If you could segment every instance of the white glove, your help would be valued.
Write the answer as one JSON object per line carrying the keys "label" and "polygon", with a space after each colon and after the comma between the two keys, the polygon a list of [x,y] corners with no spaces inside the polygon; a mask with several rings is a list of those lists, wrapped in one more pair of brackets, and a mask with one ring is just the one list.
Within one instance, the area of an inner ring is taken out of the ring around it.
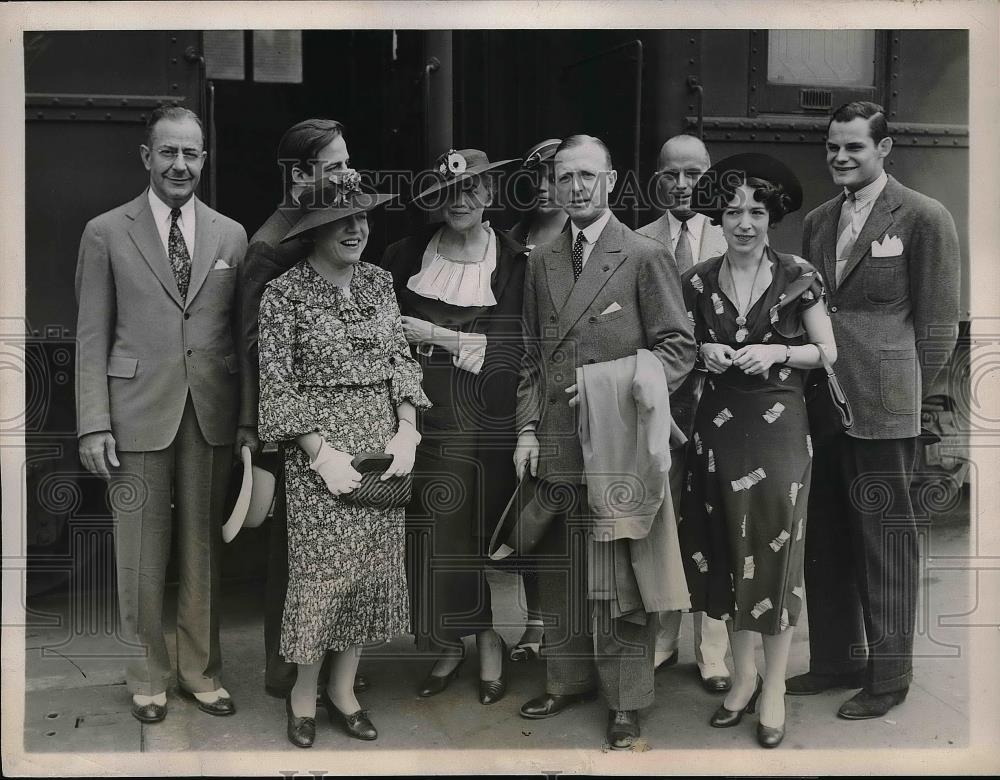
{"label": "white glove", "polygon": [[321,476],[331,494],[336,495],[341,495],[349,493],[359,486],[361,476],[351,465],[352,455],[330,447],[324,439],[321,444],[316,456],[310,463],[310,468]]}

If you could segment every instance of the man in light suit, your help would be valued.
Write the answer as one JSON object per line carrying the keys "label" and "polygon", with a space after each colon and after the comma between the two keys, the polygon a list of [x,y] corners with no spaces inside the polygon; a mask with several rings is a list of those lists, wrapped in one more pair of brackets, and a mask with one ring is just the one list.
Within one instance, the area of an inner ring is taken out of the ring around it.
{"label": "man in light suit", "polygon": [[838,350],[837,375],[852,406],[854,425],[848,432],[815,447],[807,529],[805,571],[810,640],[810,672],[787,680],[787,693],[804,695],[834,688],[863,688],[839,708],[838,716],[848,719],[878,718],[905,699],[912,676],[912,645],[919,578],[917,537],[909,491],[920,428],[921,399],[949,358],[957,334],[960,258],[958,238],[952,216],[938,201],[907,188],[883,171],[892,143],[883,109],[872,102],[846,103],[833,114],[827,130],[826,159],[834,181],[843,191],[805,216],[802,254],[823,273]]}
{"label": "man in light suit", "polygon": [[[658,204],[666,207],[663,216],[636,231],[667,245],[680,275],[701,261],[725,254],[727,246],[721,229],[703,215],[691,211],[690,204],[694,186],[711,164],[710,156],[703,142],[695,136],[683,134],[669,138],[663,145],[658,158],[656,191]],[[695,656],[702,685],[708,692],[719,693],[730,690],[731,679],[725,663],[728,639],[725,623],[699,612],[693,614]],[[674,419],[688,437],[692,433],[694,416],[704,380],[704,374],[693,371],[670,400]],[[682,616],[680,612],[660,612],[654,663],[657,669],[673,665],[677,662]],[[670,483],[676,516],[678,517],[685,456],[683,447],[671,455]]]}
{"label": "man in light suit", "polygon": [[195,698],[200,709],[213,715],[231,715],[236,709],[221,682],[218,590],[222,508],[235,444],[257,446],[254,430],[237,426],[242,419],[236,337],[238,314],[235,304],[237,269],[247,249],[245,229],[193,197],[206,156],[201,122],[193,112],[174,106],[153,111],[139,155],[149,173],[149,187],[134,200],[89,221],[82,236],[76,278],[76,293],[79,305],[78,408],[79,448],[83,466],[107,480],[114,515],[119,604],[123,632],[135,657],[126,670],[134,717],[146,723],[164,719],[171,668],[162,625],[164,581],[172,534],[171,500],[175,504],[178,545],[177,665],[179,689]]}
{"label": "man in light suit", "polygon": [[[583,479],[583,459],[575,417],[575,369],[581,365],[615,360],[648,348],[661,361],[670,391],[676,389],[694,365],[694,338],[683,304],[679,278],[663,246],[626,228],[611,213],[607,200],[617,178],[606,146],[593,136],[579,135],[564,139],[554,158],[557,200],[570,216],[571,228],[552,242],[535,248],[529,257],[523,310],[526,351],[518,387],[517,424],[520,433],[514,460],[519,477],[527,469],[549,486],[545,491],[566,500],[535,549],[548,566],[539,567],[541,606],[546,622],[542,655],[547,661],[546,693],[522,705],[520,714],[527,718],[546,718],[594,695],[599,684],[609,707],[607,738],[611,748],[628,749],[640,733],[638,711],[653,702],[653,648],[657,618],[637,605],[587,598],[588,555],[586,537],[589,506]],[[614,576],[636,576],[625,564]]]}

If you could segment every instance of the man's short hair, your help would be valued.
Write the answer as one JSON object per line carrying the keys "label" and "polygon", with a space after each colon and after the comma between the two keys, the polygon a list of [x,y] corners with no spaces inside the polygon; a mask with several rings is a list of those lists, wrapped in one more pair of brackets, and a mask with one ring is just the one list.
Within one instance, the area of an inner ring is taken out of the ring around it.
{"label": "man's short hair", "polygon": [[828,123],[827,131],[829,135],[829,129],[833,122],[847,123],[857,118],[867,119],[871,137],[876,145],[890,134],[883,107],[873,102],[867,101],[855,101],[844,104],[834,111]]}
{"label": "man's short hair", "polygon": [[608,170],[612,170],[613,166],[610,151],[604,141],[595,136],[584,134],[574,134],[565,138],[557,148],[555,154],[558,155],[562,150],[583,146],[589,143],[595,144],[603,150],[606,158],[606,162]]}
{"label": "man's short hair", "polygon": [[306,168],[317,156],[321,150],[331,143],[334,139],[343,134],[344,127],[340,122],[331,119],[311,118],[295,124],[285,132],[279,142],[277,156],[283,170],[283,183],[286,193],[292,184],[291,172],[293,167]]}
{"label": "man's short hair", "polygon": [[154,128],[156,124],[163,120],[172,121],[181,121],[185,119],[191,119],[197,124],[201,132],[203,149],[205,144],[205,136],[204,127],[198,115],[193,111],[185,107],[169,105],[157,107],[150,115],[146,125],[145,142],[146,146],[151,147]]}

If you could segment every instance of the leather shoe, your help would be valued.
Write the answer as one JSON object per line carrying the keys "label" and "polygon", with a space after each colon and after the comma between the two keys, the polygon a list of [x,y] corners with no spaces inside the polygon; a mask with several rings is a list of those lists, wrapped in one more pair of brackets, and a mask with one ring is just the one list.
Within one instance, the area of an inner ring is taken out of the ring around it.
{"label": "leather shoe", "polygon": [[548,693],[530,700],[521,706],[520,711],[521,716],[530,719],[542,719],[552,717],[573,705],[584,702],[593,701],[597,696],[596,690],[582,693],[565,695]]}
{"label": "leather shoe", "polygon": [[463,648],[462,656],[457,665],[446,675],[440,676],[429,673],[424,679],[418,692],[418,696],[424,698],[433,696],[441,693],[449,686],[453,679],[457,677],[461,668],[465,661],[465,652]]}
{"label": "leather shoe", "polygon": [[499,679],[493,680],[479,680],[479,699],[481,704],[488,705],[498,702],[504,697],[507,689],[506,677],[508,657],[508,648],[504,640],[500,639],[501,651],[501,671]]}
{"label": "leather shoe", "polygon": [[295,716],[291,706],[290,696],[286,701],[287,726],[286,731],[288,740],[297,747],[308,748],[313,746],[316,730],[315,717],[299,717]]}
{"label": "leather shoe", "polygon": [[327,710],[332,725],[338,725],[349,735],[361,740],[370,741],[375,740],[378,736],[377,731],[369,718],[366,710],[360,709],[350,714],[344,714],[336,706],[325,689],[321,694],[321,701]]}
{"label": "leather shoe", "polygon": [[894,706],[903,702],[908,694],[908,688],[902,690],[881,694],[875,694],[862,690],[849,700],[843,703],[837,713],[839,717],[851,720],[869,719],[879,717],[885,714]]}
{"label": "leather shoe", "polygon": [[676,665],[679,658],[679,650],[674,650],[673,652],[657,663],[654,658],[655,667],[654,668],[654,672]]}
{"label": "leather shoe", "polygon": [[701,683],[703,688],[710,693],[720,693],[727,692],[731,689],[732,685],[731,677],[719,675],[706,678],[701,678]]}
{"label": "leather shoe", "polygon": [[710,719],[710,726],[718,728],[726,728],[738,725],[741,721],[744,714],[753,714],[756,710],[757,700],[761,694],[763,681],[760,675],[758,675],[753,693],[745,707],[739,710],[730,710],[721,704]]}
{"label": "leather shoe", "polygon": [[757,740],[759,745],[764,748],[776,748],[782,741],[785,734],[785,724],[778,727],[771,727],[758,723],[757,728]]}
{"label": "leather shoe", "polygon": [[197,705],[199,710],[214,716],[227,716],[232,715],[236,712],[234,703],[231,697],[227,695],[224,696],[220,695],[215,701],[209,702],[204,702],[199,699],[191,692],[181,688],[183,694],[187,697],[193,699]]}
{"label": "leather shoe", "polygon": [[608,716],[607,739],[608,745],[615,750],[623,750],[631,748],[640,735],[640,728],[638,711],[634,710],[626,711],[610,710]]}
{"label": "leather shoe", "polygon": [[851,673],[830,675],[809,672],[795,676],[786,680],[786,693],[790,695],[814,695],[828,690],[842,688],[863,688],[865,675],[864,671]]}
{"label": "leather shoe", "polygon": [[133,717],[144,723],[157,723],[163,721],[165,718],[167,710],[166,705],[152,703],[141,705],[137,703],[133,698],[130,711]]}

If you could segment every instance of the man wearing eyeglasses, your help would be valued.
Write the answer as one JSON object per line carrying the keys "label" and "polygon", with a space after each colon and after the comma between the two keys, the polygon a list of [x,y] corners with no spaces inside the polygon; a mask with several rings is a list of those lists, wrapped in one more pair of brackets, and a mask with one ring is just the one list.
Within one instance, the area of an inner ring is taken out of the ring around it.
{"label": "man wearing eyeglasses", "polygon": [[79,453],[85,469],[109,482],[109,499],[114,515],[118,591],[123,637],[131,659],[126,675],[133,717],[148,724],[164,720],[172,670],[162,624],[165,573],[176,524],[179,581],[177,615],[177,675],[180,691],[194,698],[199,710],[218,716],[232,715],[236,707],[222,683],[219,637],[219,556],[222,510],[234,449],[256,442],[252,428],[238,427],[246,412],[240,409],[240,370],[236,352],[238,317],[236,305],[237,269],[248,247],[243,227],[200,202],[194,195],[206,157],[202,124],[195,113],[180,107],[163,107],[152,112],[140,156],[149,174],[149,187],[134,200],[89,221],[82,236],[76,277],[79,347],[77,364]]}
{"label": "man wearing eyeglasses", "polygon": [[[711,164],[710,156],[703,142],[695,136],[683,134],[669,138],[663,145],[659,154],[656,178],[656,205],[666,209],[658,219],[640,228],[635,232],[655,239],[669,248],[678,271],[681,275],[698,262],[725,254],[727,247],[721,228],[712,224],[707,217],[691,210],[691,199],[694,186]],[[729,642],[725,624],[702,613],[693,613],[695,656],[702,685],[708,692],[721,693],[729,690],[732,682],[724,660]],[[687,436],[691,435],[695,410],[701,394],[705,374],[693,372],[671,398],[671,409],[674,419]],[[680,612],[660,613],[654,664],[658,670],[677,663],[682,616]],[[684,450],[672,454],[670,485],[675,511],[678,516],[684,466]]]}

